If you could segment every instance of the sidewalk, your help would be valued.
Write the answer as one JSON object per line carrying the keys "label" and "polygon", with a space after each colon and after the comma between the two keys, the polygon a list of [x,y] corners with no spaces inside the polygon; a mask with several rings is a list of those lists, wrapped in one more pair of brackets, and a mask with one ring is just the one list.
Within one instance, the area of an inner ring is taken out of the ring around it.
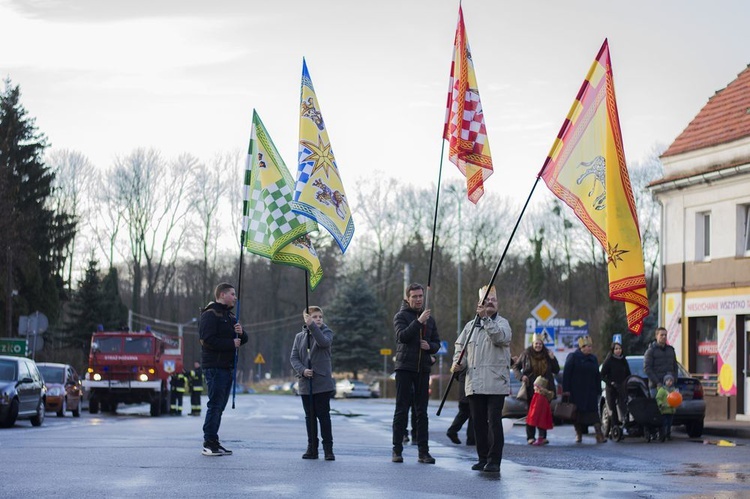
{"label": "sidewalk", "polygon": [[712,436],[736,438],[750,438],[750,421],[726,420],[704,420],[704,436]]}

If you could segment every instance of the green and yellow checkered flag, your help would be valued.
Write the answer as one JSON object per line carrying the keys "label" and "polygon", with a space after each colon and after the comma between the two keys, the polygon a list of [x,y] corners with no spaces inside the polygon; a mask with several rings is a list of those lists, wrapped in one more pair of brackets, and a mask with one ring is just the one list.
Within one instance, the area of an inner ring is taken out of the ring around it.
{"label": "green and yellow checkered flag", "polygon": [[293,195],[294,181],[271,139],[256,111],[254,109],[251,135],[245,173],[242,231],[243,246],[250,252],[269,259],[274,263],[295,266],[308,271],[310,289],[315,289],[322,277],[322,269],[316,252],[308,234],[319,229],[314,221],[293,212],[290,205]]}

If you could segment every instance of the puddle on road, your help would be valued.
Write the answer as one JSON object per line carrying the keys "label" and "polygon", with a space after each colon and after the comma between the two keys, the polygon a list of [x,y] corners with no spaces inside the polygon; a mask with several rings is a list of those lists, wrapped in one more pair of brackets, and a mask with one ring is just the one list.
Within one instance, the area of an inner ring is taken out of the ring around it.
{"label": "puddle on road", "polygon": [[665,474],[670,476],[699,477],[712,478],[720,481],[736,483],[746,483],[750,482],[750,473],[743,471],[738,471],[725,465],[713,465],[709,466],[699,463],[687,463],[683,465],[685,469],[668,472]]}

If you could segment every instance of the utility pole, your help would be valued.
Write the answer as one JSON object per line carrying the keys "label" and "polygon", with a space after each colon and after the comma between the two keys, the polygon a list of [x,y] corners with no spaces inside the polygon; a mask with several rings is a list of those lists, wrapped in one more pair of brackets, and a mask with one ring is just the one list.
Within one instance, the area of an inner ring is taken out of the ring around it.
{"label": "utility pole", "polygon": [[8,337],[13,337],[13,320],[12,316],[13,304],[13,298],[16,294],[13,289],[12,252],[9,244],[7,247],[7,288],[6,317]]}

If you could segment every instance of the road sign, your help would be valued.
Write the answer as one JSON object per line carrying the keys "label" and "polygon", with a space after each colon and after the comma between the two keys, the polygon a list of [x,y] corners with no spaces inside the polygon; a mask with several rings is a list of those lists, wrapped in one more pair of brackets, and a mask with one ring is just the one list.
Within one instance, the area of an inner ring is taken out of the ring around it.
{"label": "road sign", "polygon": [[255,356],[254,363],[257,364],[265,364],[265,362],[264,358],[260,352]]}
{"label": "road sign", "polygon": [[536,328],[536,320],[533,318],[527,318],[526,321],[526,333],[534,333]]}
{"label": "road sign", "polygon": [[557,328],[558,342],[558,346],[569,349],[576,349],[578,346],[577,342],[578,338],[588,335],[588,328],[582,327],[565,326]]}
{"label": "road sign", "polygon": [[387,356],[392,354],[392,349],[384,348],[382,349],[380,349],[380,355]]}
{"label": "road sign", "polygon": [[26,355],[26,351],[27,347],[26,339],[22,339],[0,338],[0,354],[5,355],[19,356],[22,357]]}
{"label": "road sign", "polygon": [[555,347],[555,329],[557,328],[546,326],[548,327],[536,327],[535,333],[541,337],[544,346],[549,347]]}
{"label": "road sign", "polygon": [[545,300],[542,300],[531,312],[532,316],[542,323],[546,323],[557,315],[557,311]]}
{"label": "road sign", "polygon": [[24,336],[38,334],[46,332],[48,325],[48,318],[42,313],[38,311],[28,316],[19,316],[19,329],[18,331],[19,335]]}
{"label": "road sign", "polygon": [[438,349],[437,355],[447,355],[448,353],[448,345],[447,341],[441,341],[441,345],[439,351]]}

